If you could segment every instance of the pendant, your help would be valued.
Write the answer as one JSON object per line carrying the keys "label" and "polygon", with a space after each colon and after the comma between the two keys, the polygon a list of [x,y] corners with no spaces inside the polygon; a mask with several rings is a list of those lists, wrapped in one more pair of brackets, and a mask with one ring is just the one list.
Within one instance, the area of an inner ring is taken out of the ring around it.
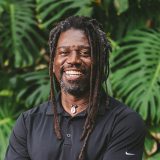
{"label": "pendant", "polygon": [[78,111],[75,109],[79,107],[76,105],[72,105],[71,109],[71,113],[74,114]]}

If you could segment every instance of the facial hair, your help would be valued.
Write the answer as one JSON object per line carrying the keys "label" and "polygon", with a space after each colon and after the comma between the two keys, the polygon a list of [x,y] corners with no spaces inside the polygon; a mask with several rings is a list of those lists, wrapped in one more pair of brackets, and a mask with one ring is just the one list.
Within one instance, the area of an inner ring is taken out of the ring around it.
{"label": "facial hair", "polygon": [[61,88],[64,92],[68,93],[77,97],[78,95],[78,97],[85,94],[85,93],[89,92],[90,85],[88,84],[90,84],[90,80],[89,71],[86,70],[88,69],[83,68],[83,70],[84,78],[77,80],[73,80],[63,81],[63,77],[62,79],[64,72],[63,66],[60,71],[60,86]]}

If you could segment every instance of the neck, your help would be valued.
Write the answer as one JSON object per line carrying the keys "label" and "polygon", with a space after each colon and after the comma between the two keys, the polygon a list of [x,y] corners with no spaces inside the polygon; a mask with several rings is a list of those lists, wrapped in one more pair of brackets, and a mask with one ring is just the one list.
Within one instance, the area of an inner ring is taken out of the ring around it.
{"label": "neck", "polygon": [[[61,94],[61,102],[63,107],[66,112],[67,112],[72,116],[74,116],[79,113],[83,111],[88,107],[89,101],[89,93],[84,94],[83,96],[77,97],[68,93],[62,91]],[[70,108],[75,107],[75,113],[72,113],[74,112],[70,110],[72,109]]]}

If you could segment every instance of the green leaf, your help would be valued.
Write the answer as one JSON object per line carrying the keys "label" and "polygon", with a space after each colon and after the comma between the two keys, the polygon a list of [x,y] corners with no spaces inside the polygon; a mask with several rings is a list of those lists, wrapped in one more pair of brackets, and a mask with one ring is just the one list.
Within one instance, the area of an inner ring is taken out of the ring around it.
{"label": "green leaf", "polygon": [[151,118],[152,122],[156,121],[158,124],[160,121],[159,115],[160,111],[160,97],[159,99],[160,91],[160,44],[160,32],[149,29],[142,30],[137,30],[132,33],[122,40],[120,44],[121,47],[116,50],[113,54],[113,58],[112,67],[113,73],[111,77],[111,81],[113,86],[113,90],[115,91],[117,97],[121,97],[125,102],[127,104],[137,111],[142,115],[143,119]]}
{"label": "green leaf", "polygon": [[151,156],[153,154],[157,151],[157,143],[151,136],[147,136],[145,139],[145,151],[147,154],[147,155]]}
{"label": "green leaf", "polygon": [[129,8],[129,4],[128,0],[114,0],[114,4],[117,10],[117,13],[118,15],[124,12]]}
{"label": "green leaf", "polygon": [[1,141],[0,146],[0,159],[4,159],[4,156],[7,148],[9,136],[10,136],[11,130],[13,126],[14,122],[14,116],[12,116],[16,113],[15,112],[13,108],[10,108],[10,104],[12,103],[9,102],[4,102],[6,103],[1,103],[0,114],[0,143]]}
{"label": "green leaf", "polygon": [[147,160],[159,160],[160,158],[160,153],[158,153],[154,155],[153,156],[148,158]]}
{"label": "green leaf", "polygon": [[80,1],[70,0],[66,0],[56,1],[50,0],[42,1],[44,0],[41,0],[37,1],[37,7],[36,9],[38,13],[37,17],[40,23],[41,23],[40,26],[41,28],[45,28],[49,27],[49,26],[63,17],[67,16],[64,14],[68,14],[70,11],[72,14],[73,15],[90,16],[92,16],[91,15],[93,11],[93,5],[91,0]]}
{"label": "green leaf", "polygon": [[[39,70],[41,71],[36,71],[24,74],[21,76],[25,81],[27,86],[18,93],[18,99],[23,99],[28,107],[31,107],[32,105],[36,105],[48,100],[50,89],[50,82],[48,72],[47,70]],[[28,84],[30,85],[27,85]],[[29,96],[26,96],[27,95]]]}
{"label": "green leaf", "polygon": [[2,53],[2,57],[9,60],[9,64],[10,66],[19,67],[25,67],[31,65],[35,62],[34,58],[39,55],[39,42],[40,44],[44,40],[39,33],[36,20],[34,16],[34,7],[35,9],[34,2],[31,0],[24,0],[23,3],[20,1],[6,1],[5,5],[3,5],[4,12],[2,17],[0,17],[3,22],[0,32],[1,35],[0,40],[2,43],[2,45],[0,45],[0,49]]}
{"label": "green leaf", "polygon": [[153,125],[155,126],[150,126],[149,131],[152,136],[152,138],[153,136],[155,140],[156,139],[159,143],[160,141],[160,125]]}

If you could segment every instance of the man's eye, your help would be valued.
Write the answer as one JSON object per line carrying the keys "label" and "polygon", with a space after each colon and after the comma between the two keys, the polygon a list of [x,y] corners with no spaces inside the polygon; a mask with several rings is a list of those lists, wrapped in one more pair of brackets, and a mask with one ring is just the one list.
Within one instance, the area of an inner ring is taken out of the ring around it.
{"label": "man's eye", "polygon": [[66,51],[61,51],[60,54],[63,55],[67,55],[69,53]]}
{"label": "man's eye", "polygon": [[83,50],[79,52],[81,53],[80,54],[83,56],[89,56],[90,54],[88,50]]}

